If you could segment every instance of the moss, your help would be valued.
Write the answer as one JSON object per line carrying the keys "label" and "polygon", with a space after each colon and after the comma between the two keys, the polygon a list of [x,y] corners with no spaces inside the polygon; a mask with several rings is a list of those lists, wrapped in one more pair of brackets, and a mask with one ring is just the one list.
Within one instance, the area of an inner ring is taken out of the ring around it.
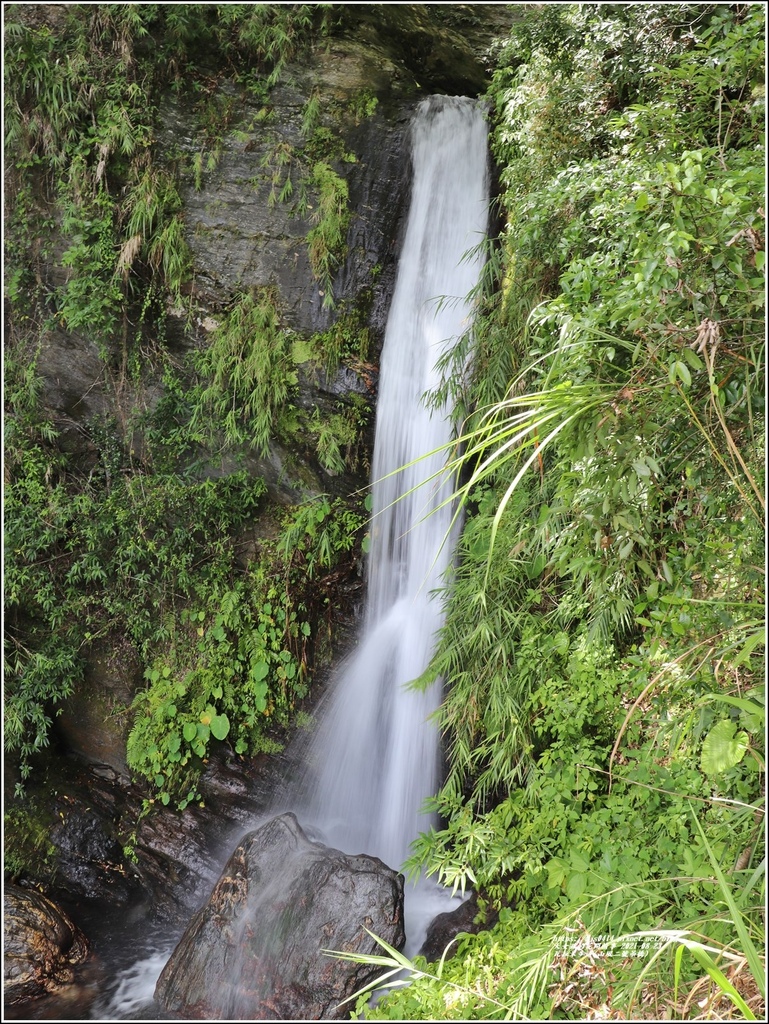
{"label": "moss", "polygon": [[51,882],[56,874],[57,850],[48,837],[53,822],[51,814],[45,810],[33,799],[26,797],[23,806],[12,804],[4,812],[4,877],[12,881],[23,879],[33,879],[37,882]]}

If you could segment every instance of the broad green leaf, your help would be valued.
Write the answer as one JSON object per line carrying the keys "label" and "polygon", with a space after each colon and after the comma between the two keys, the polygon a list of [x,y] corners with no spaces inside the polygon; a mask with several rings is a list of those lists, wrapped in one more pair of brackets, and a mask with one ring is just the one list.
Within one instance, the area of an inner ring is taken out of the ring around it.
{"label": "broad green leaf", "polygon": [[743,730],[736,734],[736,725],[732,720],[725,719],[718,722],[710,731],[704,740],[701,758],[701,767],[703,772],[708,775],[717,775],[737,765],[742,759],[748,747],[748,736]]}
{"label": "broad green leaf", "polygon": [[686,387],[690,387],[691,383],[691,374],[689,369],[685,363],[679,360],[675,363],[676,369],[676,374]]}
{"label": "broad green leaf", "polygon": [[560,888],[563,883],[566,876],[566,871],[564,863],[560,858],[553,858],[546,866],[548,873],[548,887],[553,888]]}
{"label": "broad green leaf", "polygon": [[215,715],[210,724],[211,733],[217,740],[224,740],[228,734],[230,729],[230,723],[226,714]]}
{"label": "broad green leaf", "polygon": [[702,370],[704,368],[704,364],[696,352],[689,348],[685,348],[682,353],[686,361],[693,370],[698,371]]}
{"label": "broad green leaf", "polygon": [[574,873],[569,875],[566,884],[566,892],[570,899],[577,899],[585,893],[586,885],[586,875],[581,873]]}
{"label": "broad green leaf", "polygon": [[585,873],[589,870],[590,866],[589,860],[577,851],[572,851],[570,858],[572,868],[579,873]]}

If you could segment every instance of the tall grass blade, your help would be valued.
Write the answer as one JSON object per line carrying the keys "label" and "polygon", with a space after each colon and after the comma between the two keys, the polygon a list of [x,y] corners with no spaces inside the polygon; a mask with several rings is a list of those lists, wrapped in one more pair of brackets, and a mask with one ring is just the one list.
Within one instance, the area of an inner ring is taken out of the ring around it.
{"label": "tall grass blade", "polygon": [[725,877],[701,826],[696,816],[692,810],[692,816],[719,883],[720,892],[729,910],[752,975],[761,995],[762,999],[766,1000],[766,981],[764,964],[752,939],[748,932],[744,915],[738,906],[732,893],[732,887]]}

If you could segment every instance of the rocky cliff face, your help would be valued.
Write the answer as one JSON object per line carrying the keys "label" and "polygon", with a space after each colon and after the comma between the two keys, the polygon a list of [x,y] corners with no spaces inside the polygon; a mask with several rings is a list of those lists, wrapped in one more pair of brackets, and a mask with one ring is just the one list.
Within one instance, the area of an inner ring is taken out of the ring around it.
{"label": "rocky cliff face", "polygon": [[[328,410],[350,393],[363,396],[372,410],[375,397],[375,364],[381,344],[396,262],[398,235],[409,196],[408,125],[415,94],[413,83],[395,100],[389,77],[396,69],[354,42],[337,41],[316,54],[309,63],[288,67],[283,81],[270,96],[269,114],[226,78],[218,78],[210,100],[226,126],[204,127],[192,104],[168,94],[160,109],[156,143],[158,163],[172,170],[183,168],[180,179],[185,236],[193,257],[184,305],[169,308],[165,341],[180,360],[188,351],[205,348],[236,296],[270,288],[284,326],[297,338],[307,338],[332,326],[345,313],[355,315],[355,330],[371,332],[365,375],[342,364],[331,375],[297,348],[298,389],[294,400],[302,408]],[[61,436],[61,444],[87,466],[96,459],[91,426],[97,420],[128,421],[134,413],[153,410],[163,394],[158,379],[119,381],[88,332],[53,329],[45,334],[37,366],[44,382],[44,401]],[[334,169],[349,190],[346,237],[332,275],[333,302],[311,267],[307,238],[315,222],[319,197],[310,179],[313,163],[322,160]],[[264,477],[277,501],[293,501],[325,491],[347,493],[365,484],[365,474],[336,479],[300,450],[291,453],[277,440],[264,460],[248,458],[249,471]],[[314,152],[302,134],[302,116],[312,95],[320,108]],[[197,157],[208,163],[207,130],[218,133],[210,169],[194,174],[189,169]],[[382,113],[371,83],[388,82],[389,114]],[[66,280],[66,271],[54,265],[45,268],[47,283],[52,288]],[[301,197],[275,198],[288,180]],[[208,466],[213,475],[228,471],[226,462]]]}
{"label": "rocky cliff face", "polygon": [[[268,288],[275,297],[284,325],[299,342],[326,331],[345,317],[355,321],[350,334],[368,333],[365,359],[327,369],[312,357],[311,348],[293,344],[299,385],[294,400],[298,407],[330,416],[354,395],[360,395],[369,410],[364,445],[372,445],[377,363],[396,266],[398,239],[409,196],[408,126],[416,92],[412,83],[395,98],[391,79],[397,72],[391,62],[351,40],[332,40],[305,63],[291,65],[270,97],[269,114],[225,80],[217,86],[215,105],[232,108],[227,130],[217,142],[211,170],[182,186],[186,235],[193,257],[188,307],[170,310],[169,338],[181,349],[204,346],[235,296]],[[277,501],[293,501],[324,491],[343,495],[365,485],[365,474],[329,472],[307,451],[274,438],[267,458],[248,460],[252,473],[263,476]],[[308,244],[322,201],[311,175],[319,162],[331,167],[348,189],[346,238],[335,259],[330,282],[319,280],[313,269]],[[206,146],[190,107],[169,96],[161,111],[158,145],[164,161],[190,164]],[[302,130],[310,97],[319,111],[312,131]],[[389,100],[389,113],[384,113],[375,90],[377,83]]]}
{"label": "rocky cliff face", "polygon": [[[283,324],[303,338],[331,327],[345,311],[356,311],[358,328],[372,332],[366,362],[377,364],[394,276],[399,233],[409,196],[408,125],[416,101],[432,91],[475,95],[486,86],[491,40],[511,21],[510,11],[474,5],[453,5],[450,11],[428,5],[349,7],[314,51],[286,68],[267,105],[254,100],[220,68],[213,68],[205,108],[167,93],[160,106],[156,137],[156,161],[179,175],[185,233],[192,255],[188,302],[170,310],[166,341],[180,353],[205,346],[234,296],[265,287],[274,288]],[[129,420],[133,412],[153,410],[163,393],[158,380],[116,382],[95,341],[84,331],[50,330],[44,338],[38,368],[45,383],[45,401],[62,436],[62,444],[87,463],[96,457],[89,424],[96,419]],[[317,219],[318,195],[310,176],[314,162],[326,161],[349,189],[349,227],[332,275],[333,302],[311,267],[307,239]],[[277,500],[289,501],[324,491],[347,493],[366,482],[359,475],[338,480],[309,457],[274,441],[268,458],[247,462],[252,473],[263,475]],[[330,377],[299,354],[299,406],[326,409],[353,392],[375,402],[375,368],[364,376],[343,365]],[[68,274],[55,260],[43,269],[50,288],[62,284]],[[309,133],[303,125],[311,99],[317,106],[316,122]],[[293,192],[283,200],[277,198],[290,178]],[[60,15],[55,5],[50,5],[53,26]],[[228,470],[226,465],[209,467],[213,474]],[[371,421],[365,439],[371,443]]]}

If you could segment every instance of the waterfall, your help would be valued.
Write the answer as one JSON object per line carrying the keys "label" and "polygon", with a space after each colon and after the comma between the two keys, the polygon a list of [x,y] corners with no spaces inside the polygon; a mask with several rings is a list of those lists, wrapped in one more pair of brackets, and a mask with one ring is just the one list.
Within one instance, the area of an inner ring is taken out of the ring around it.
{"label": "waterfall", "polygon": [[[451,482],[440,478],[446,455],[433,452],[451,440],[450,409],[430,410],[423,398],[438,383],[436,360],[467,328],[473,311],[466,298],[477,282],[482,260],[469,254],[485,236],[488,214],[487,131],[481,111],[473,100],[454,97],[432,97],[420,103],[412,127],[413,192],[382,354],[373,468],[373,504],[367,606],[359,645],[345,666],[321,714],[321,723],[310,751],[305,818],[317,826],[329,843],[350,851],[374,854],[396,868],[407,858],[410,844],[430,822],[420,811],[425,799],[436,792],[439,761],[439,735],[429,719],[440,700],[439,683],[419,692],[406,686],[426,670],[443,617],[441,602],[433,594],[452,558],[454,536],[449,538],[454,507],[443,503],[451,491]],[[419,460],[403,472],[394,472],[415,460]]]}
{"label": "waterfall", "polygon": [[[325,842],[352,853],[370,853],[398,868],[408,856],[410,844],[430,823],[421,813],[422,803],[437,789],[439,735],[428,719],[440,701],[439,685],[419,692],[407,687],[428,665],[443,616],[440,600],[433,595],[452,559],[451,506],[439,507],[452,490],[449,481],[418,485],[442,474],[443,455],[431,453],[451,440],[450,409],[429,410],[422,397],[438,383],[436,360],[467,329],[473,311],[466,298],[478,281],[481,258],[466,256],[485,236],[488,212],[486,127],[478,106],[469,99],[432,97],[419,105],[412,129],[413,184],[411,206],[383,348],[372,476],[374,511],[370,545],[368,598],[359,644],[332,687],[308,756],[309,767],[301,796],[282,794],[304,825],[316,826]],[[150,1000],[158,974],[169,955],[166,941],[157,941],[144,929],[150,944],[143,957],[119,968],[108,996],[94,1004],[90,1019],[157,1019]],[[406,893],[407,956],[419,951],[428,920],[446,908],[446,891]],[[394,471],[415,460],[403,473]]]}

